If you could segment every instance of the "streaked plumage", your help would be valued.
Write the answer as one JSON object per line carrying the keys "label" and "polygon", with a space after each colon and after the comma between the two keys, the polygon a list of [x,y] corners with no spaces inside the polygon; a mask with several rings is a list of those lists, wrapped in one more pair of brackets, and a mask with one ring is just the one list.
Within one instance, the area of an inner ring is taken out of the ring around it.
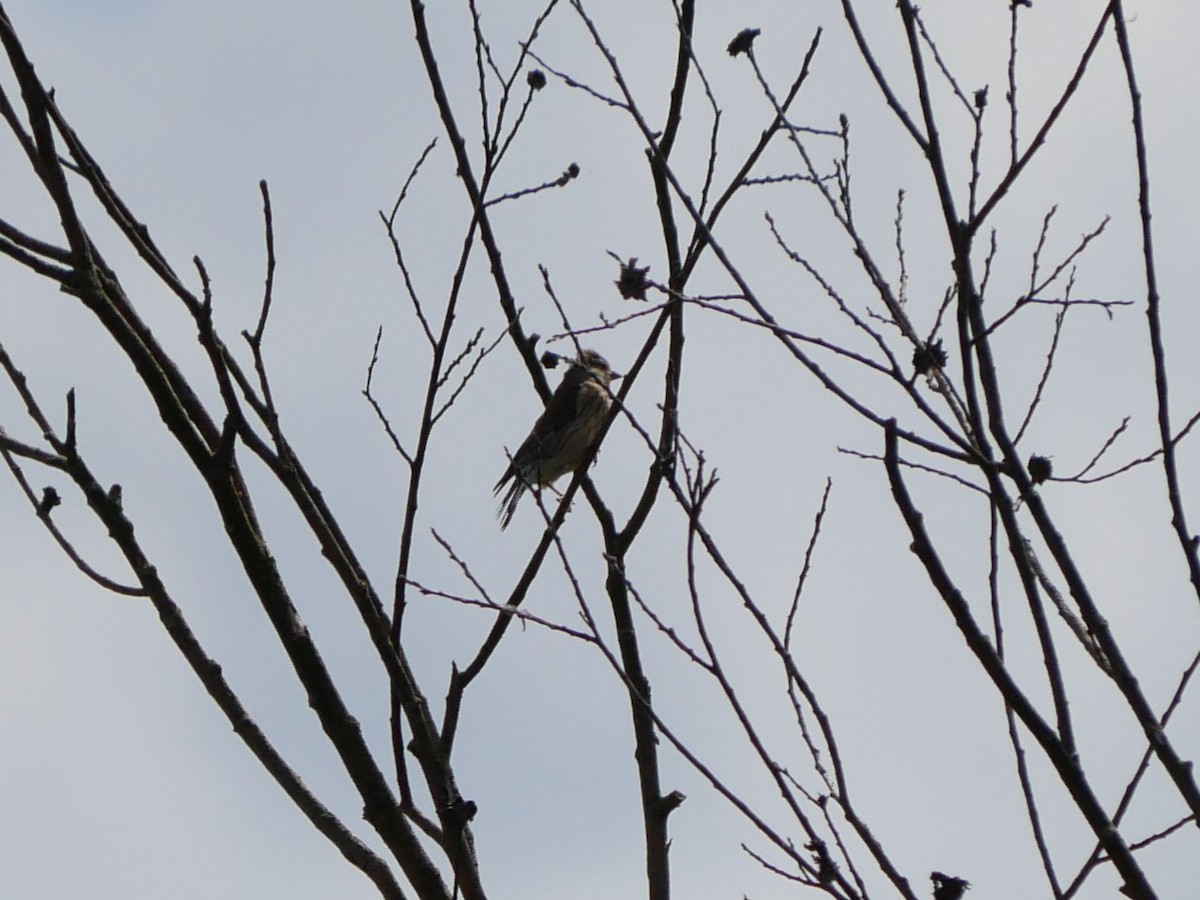
{"label": "streaked plumage", "polygon": [[494,488],[496,495],[508,485],[497,511],[502,529],[507,527],[524,492],[531,488],[542,487],[579,468],[597,439],[611,404],[608,384],[621,375],[614,373],[604,357],[592,350],[583,350],[578,360],[569,360],[570,367],[528,436],[513,456],[509,466]]}

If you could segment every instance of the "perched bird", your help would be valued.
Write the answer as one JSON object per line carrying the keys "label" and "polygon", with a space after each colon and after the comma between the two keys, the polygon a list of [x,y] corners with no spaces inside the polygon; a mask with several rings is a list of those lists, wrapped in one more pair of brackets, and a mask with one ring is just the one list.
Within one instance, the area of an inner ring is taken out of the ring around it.
{"label": "perched bird", "polygon": [[608,362],[595,350],[583,350],[577,360],[567,360],[570,366],[532,430],[513,456],[507,469],[493,489],[496,495],[508,484],[497,513],[503,530],[510,523],[519,500],[526,490],[550,484],[562,476],[578,469],[597,440],[612,401],[608,384],[621,376],[613,372]]}

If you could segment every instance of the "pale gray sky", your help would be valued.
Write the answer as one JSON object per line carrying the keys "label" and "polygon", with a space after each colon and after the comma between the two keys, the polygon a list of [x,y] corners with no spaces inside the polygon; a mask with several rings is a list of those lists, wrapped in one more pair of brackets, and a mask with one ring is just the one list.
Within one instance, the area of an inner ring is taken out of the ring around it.
{"label": "pale gray sky", "polygon": [[[258,179],[271,182],[279,266],[266,352],[288,431],[381,587],[390,584],[407,475],[359,395],[376,327],[385,326],[379,393],[410,434],[426,360],[379,220],[426,142],[441,138],[400,228],[420,291],[443,297],[461,237],[465,206],[417,58],[406,3],[212,0],[209,4],[12,0],[4,5],[41,75],[112,181],[184,273],[198,253],[212,275],[218,323],[231,336],[254,323],[264,267]],[[711,316],[692,316],[682,427],[722,474],[709,511],[730,560],[771,611],[785,609],[826,477],[835,486],[806,601],[799,653],[834,720],[862,811],[904,872],[923,890],[931,868],[972,880],[972,900],[1047,896],[1015,785],[999,706],[910,554],[879,465],[838,454],[838,446],[880,453],[881,438],[821,389],[768,339]],[[309,826],[247,752],[169,643],[148,603],[103,594],[69,567],[8,477],[0,482],[0,893],[16,898],[368,898],[372,886]],[[590,649],[533,628],[512,635],[467,703],[457,752],[461,788],[481,806],[475,830],[485,882],[497,898],[599,900],[640,895],[642,842],[624,689]],[[78,391],[80,441],[103,479],[122,483],[141,536],[196,630],[265,728],[323,798],[370,840],[350,791],[222,537],[208,498],[175,453],[128,368],[77,304],[0,264],[0,337],[45,399]],[[536,266],[544,263],[577,326],[624,314],[608,249],[665,272],[641,146],[626,118],[551,80],[497,185],[502,192],[544,182],[577,161],[583,174],[571,186],[495,210],[526,328],[548,336],[559,331]],[[896,189],[907,189],[911,308],[925,329],[950,275],[926,172],[857,62],[834,0],[801,4],[749,0],[702,11],[695,44],[726,113],[721,165],[732,167],[769,119],[748,67],[723,49],[741,27],[762,26],[756,50],[768,76],[785,83],[819,25],[827,29],[797,119],[826,129],[850,114],[860,220],[887,261]],[[1141,301],[1127,101],[1111,40],[1051,144],[994,222],[1002,231],[995,286],[999,298],[1021,294],[1042,217],[1059,205],[1046,253],[1057,259],[1109,214],[1108,232],[1079,263],[1076,296]],[[1157,471],[1093,488],[1048,484],[1045,494],[1073,540],[1153,703],[1164,704],[1200,633],[1168,533]],[[1149,129],[1160,273],[1179,421],[1200,405],[1194,277],[1197,133],[1192,72],[1200,12],[1191,2],[1128,2]],[[525,374],[507,347],[448,415],[430,466],[423,528],[437,528],[502,596],[540,532],[528,503],[507,533],[495,528],[491,486],[538,411]],[[1059,472],[1081,468],[1125,415],[1134,417],[1117,453],[1129,459],[1154,444],[1142,307],[1117,314],[1076,310],[1060,370],[1023,448],[1052,455]],[[772,246],[762,211],[849,292],[865,290],[841,235],[803,188],[747,190],[723,224],[745,272],[783,321],[810,333],[847,334],[829,300]],[[356,618],[297,521],[264,499],[261,511],[304,613],[381,759],[387,756],[385,688]],[[770,900],[796,895],[738,849],[757,838],[669,751],[664,785],[690,796],[670,822],[678,897]],[[661,711],[774,816],[781,811],[715,694],[658,640],[646,639]],[[1104,5],[1096,0],[1037,0],[1025,16],[1021,95],[1025,129],[1050,107]],[[1004,0],[930,0],[922,7],[968,91],[989,83],[995,117],[1002,118],[1008,19]],[[662,119],[671,4],[626,1],[595,10],[654,122]],[[807,772],[771,667],[728,591],[705,571],[707,596],[734,666],[797,772]],[[412,611],[413,658],[434,699],[489,623],[485,615],[421,599]],[[655,608],[687,629],[679,512],[663,498],[629,574]],[[1140,750],[1125,714],[1101,688],[1075,697],[1089,763],[1110,803]],[[983,504],[935,479],[912,482],[964,583],[979,593]],[[127,288],[158,334],[196,374],[206,370],[185,314],[146,274],[113,248]],[[620,519],[636,499],[647,460],[632,430],[614,428],[593,475]],[[52,237],[54,216],[26,177],[12,140],[0,140],[0,217]],[[548,62],[610,89],[600,60],[565,6],[539,46]],[[1028,397],[1040,372],[1048,331],[1030,327],[999,341],[1005,375]],[[480,4],[502,69],[510,65],[531,4]],[[55,515],[106,572],[122,572],[78,498],[67,491]],[[476,260],[461,332],[503,326],[485,268]],[[603,577],[594,527],[581,507],[563,531],[589,587]],[[1200,856],[1162,851],[1162,897],[1183,897],[1200,879]],[[574,609],[561,578],[547,572],[529,598],[531,612],[573,623]],[[646,319],[593,340],[618,370],[626,367],[649,326]],[[432,540],[421,537],[415,573],[429,584],[466,590]],[[1092,844],[1076,813],[1049,787],[1047,816],[1083,857]],[[437,42],[468,61],[463,14],[429,6]],[[1149,834],[1178,816],[1167,792],[1152,787],[1131,818]],[[700,105],[680,148],[680,169],[694,184],[708,139]],[[0,426],[33,440],[11,391],[0,389]],[[1186,749],[1200,744],[1194,701],[1172,731]],[[470,100],[474,70],[446,63],[452,95]],[[872,37],[897,36],[891,3],[865,22]],[[629,401],[648,420],[658,399],[656,374]],[[1112,897],[1115,880],[1101,873],[1082,897]],[[711,268],[693,289],[723,293],[730,285]],[[1188,484],[1196,492],[1195,445],[1182,445]],[[1096,683],[1069,652],[1063,662],[1080,685]],[[889,392],[864,381],[863,394],[881,402]]]}

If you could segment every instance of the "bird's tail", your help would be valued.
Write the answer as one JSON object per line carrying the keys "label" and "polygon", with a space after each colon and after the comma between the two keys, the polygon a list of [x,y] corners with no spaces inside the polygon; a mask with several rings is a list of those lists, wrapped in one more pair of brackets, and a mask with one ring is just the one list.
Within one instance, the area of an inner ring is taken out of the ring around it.
{"label": "bird's tail", "polygon": [[513,517],[519,500],[527,488],[525,481],[511,467],[496,484],[493,491],[494,494],[499,494],[506,484],[511,481],[504,493],[497,510],[497,515],[502,530],[506,529]]}

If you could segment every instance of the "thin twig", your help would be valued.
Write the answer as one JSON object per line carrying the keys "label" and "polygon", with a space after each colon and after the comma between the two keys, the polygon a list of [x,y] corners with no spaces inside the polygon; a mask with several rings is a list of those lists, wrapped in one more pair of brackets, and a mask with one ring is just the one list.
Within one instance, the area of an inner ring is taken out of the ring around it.
{"label": "thin twig", "polygon": [[410,467],[414,464],[413,458],[404,447],[399,437],[396,433],[388,416],[383,409],[372,389],[374,373],[378,361],[383,329],[381,325],[377,331],[373,347],[371,359],[367,369],[366,379],[362,394],[368,400],[397,453],[408,463]]}

